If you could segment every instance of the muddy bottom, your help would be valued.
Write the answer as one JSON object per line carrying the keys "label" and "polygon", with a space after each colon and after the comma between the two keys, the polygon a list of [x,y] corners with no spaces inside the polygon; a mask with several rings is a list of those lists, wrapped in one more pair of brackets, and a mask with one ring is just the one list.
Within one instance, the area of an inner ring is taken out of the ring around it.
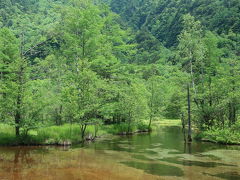
{"label": "muddy bottom", "polygon": [[119,180],[143,180],[162,179],[167,180],[176,179],[203,180],[207,179],[211,180],[217,179],[236,180],[240,179],[240,146],[225,146],[208,143],[193,142],[191,145],[184,144],[182,140],[181,129],[178,127],[163,127],[150,134],[142,134],[126,137],[112,137],[101,139],[96,142],[79,146],[65,148],[61,147],[4,147],[0,148],[0,179],[24,180],[57,180]]}

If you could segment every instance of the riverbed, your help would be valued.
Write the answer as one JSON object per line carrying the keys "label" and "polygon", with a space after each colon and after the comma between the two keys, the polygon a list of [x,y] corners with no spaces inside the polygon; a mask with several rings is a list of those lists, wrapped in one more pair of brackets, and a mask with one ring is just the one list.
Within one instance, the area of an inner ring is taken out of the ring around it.
{"label": "riverbed", "polygon": [[0,147],[0,179],[27,180],[43,180],[66,180],[119,180],[141,180],[162,179],[166,180],[177,179],[201,180],[202,179],[212,180],[216,179],[236,180],[240,180],[240,146],[226,146],[203,142],[198,142],[194,141],[190,144],[185,144],[183,138],[180,127],[173,126],[171,127],[161,127],[149,134],[140,134],[132,136],[107,136],[99,139],[94,142],[76,146],[68,147]]}

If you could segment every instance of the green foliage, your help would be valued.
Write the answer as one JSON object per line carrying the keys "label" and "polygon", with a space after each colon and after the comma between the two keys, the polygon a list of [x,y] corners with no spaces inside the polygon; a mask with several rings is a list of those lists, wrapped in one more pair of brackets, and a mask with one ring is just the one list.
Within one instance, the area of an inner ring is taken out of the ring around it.
{"label": "green foliage", "polygon": [[128,123],[123,123],[111,125],[107,125],[107,126],[103,128],[107,130],[105,131],[108,132],[110,134],[120,135],[124,135],[131,134],[137,132],[143,132],[151,130],[152,129],[149,129],[148,123],[141,121],[139,122],[131,123],[130,128]]}
{"label": "green foliage", "polygon": [[235,126],[230,127],[220,128],[216,126],[211,128],[211,129],[206,131],[199,135],[197,135],[201,137],[201,139],[202,139],[211,141],[216,143],[229,144],[240,144],[240,134],[239,132],[240,126],[239,122],[234,125]]}
{"label": "green foliage", "polygon": [[[21,136],[17,137],[15,136],[15,132],[13,127],[8,125],[2,124],[0,124],[0,145],[57,145],[67,143],[76,144],[82,142],[81,133],[81,129],[79,125],[77,124],[67,124],[60,126],[51,126],[47,127],[37,128],[34,130],[29,132],[28,136],[23,134]],[[86,134],[94,136],[95,134],[95,127],[93,126],[88,126],[87,131],[86,129]],[[101,135],[106,134],[105,130],[104,130],[100,126],[100,129],[97,135]]]}
{"label": "green foliage", "polygon": [[145,124],[147,123],[140,121],[142,122],[137,123],[137,127],[136,127],[138,131],[141,131],[139,132],[144,131],[151,131],[152,129],[150,126],[150,130],[148,124]]}
{"label": "green foliage", "polygon": [[[1,133],[6,141],[20,141],[26,144],[32,142],[56,142],[68,140],[75,142],[81,141],[89,131],[95,135],[94,127],[109,125],[109,130],[115,134],[122,132],[130,133],[136,130],[151,129],[152,122],[160,117],[175,118],[186,115],[186,88],[189,84],[191,88],[192,115],[195,125],[202,130],[210,130],[214,127],[219,127],[214,133],[227,126],[234,128],[239,117],[240,109],[240,69],[239,5],[237,0],[224,1],[220,0],[181,1],[149,0],[112,0],[94,1],[74,0],[70,1],[58,0],[21,1],[17,0],[0,1],[0,121],[15,128],[17,138],[13,138],[13,134]],[[75,123],[70,134],[69,125]],[[38,136],[32,132],[38,132]]]}
{"label": "green foliage", "polygon": [[109,127],[107,127],[107,132],[111,134],[117,134],[115,135],[120,134],[125,134],[134,132],[134,130],[136,130],[134,126],[133,125],[132,123],[129,127],[129,124],[127,123],[122,123],[120,124],[116,124]]}
{"label": "green foliage", "polygon": [[184,1],[168,0],[170,1],[162,0],[144,0],[140,1],[134,0],[111,0],[110,6],[114,12],[120,14],[124,22],[128,25],[134,28],[139,29],[145,28],[149,30],[153,36],[163,43],[168,47],[177,45],[177,37],[181,32],[183,28],[182,19],[185,14],[191,13],[195,18],[201,22],[206,29],[210,30],[219,34],[228,33],[232,30],[233,32],[238,33],[240,32],[239,20],[240,16],[238,10],[240,5],[238,0],[231,0],[227,1],[219,0],[188,0]]}
{"label": "green foliage", "polygon": [[80,134],[80,126],[76,125],[64,125],[62,126],[54,126],[43,128],[38,129],[37,131],[37,135],[39,139],[42,143],[51,144],[56,144],[61,142],[62,141],[69,141],[73,143],[78,143],[82,141]]}

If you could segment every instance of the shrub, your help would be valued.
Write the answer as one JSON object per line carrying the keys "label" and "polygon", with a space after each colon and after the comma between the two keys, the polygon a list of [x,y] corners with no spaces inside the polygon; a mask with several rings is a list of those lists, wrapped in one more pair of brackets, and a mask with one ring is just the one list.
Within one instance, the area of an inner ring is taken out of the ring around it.
{"label": "shrub", "polygon": [[197,134],[197,138],[200,139],[206,139],[215,142],[225,144],[240,144],[240,133],[239,128],[240,130],[240,125],[238,121],[236,124],[231,127],[227,127],[223,128],[213,127],[212,129],[201,132],[203,133]]}
{"label": "shrub", "polygon": [[[149,130],[149,128],[148,124],[147,124],[143,122],[139,122],[137,125],[137,130],[142,131],[144,131]],[[150,129],[151,130],[151,127]]]}
{"label": "shrub", "polygon": [[123,123],[119,124],[109,125],[107,129],[107,132],[111,134],[119,134],[130,133],[135,132],[133,131],[137,129],[136,128],[133,124],[129,127],[128,123]]}

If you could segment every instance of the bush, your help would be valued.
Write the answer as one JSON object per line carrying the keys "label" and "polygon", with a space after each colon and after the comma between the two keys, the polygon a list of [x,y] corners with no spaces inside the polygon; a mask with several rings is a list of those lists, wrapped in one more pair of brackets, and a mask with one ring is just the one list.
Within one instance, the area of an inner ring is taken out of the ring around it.
{"label": "bush", "polygon": [[151,130],[151,128],[150,126],[150,130],[148,125],[149,124],[147,124],[143,122],[139,122],[137,125],[137,130],[142,131],[146,131]]}
{"label": "bush", "polygon": [[[121,134],[130,133],[135,132],[133,131],[137,129],[136,128],[135,126],[131,124],[129,128],[129,126],[128,123],[121,123],[119,124],[109,125],[106,130],[108,133],[113,134]],[[129,132],[128,131],[129,129]]]}
{"label": "bush", "polygon": [[236,124],[231,127],[227,127],[223,128],[213,127],[212,129],[204,131],[196,136],[198,137],[196,138],[200,139],[204,139],[209,140],[213,142],[225,144],[240,144],[240,130],[239,132],[240,127],[240,123],[238,121]]}

